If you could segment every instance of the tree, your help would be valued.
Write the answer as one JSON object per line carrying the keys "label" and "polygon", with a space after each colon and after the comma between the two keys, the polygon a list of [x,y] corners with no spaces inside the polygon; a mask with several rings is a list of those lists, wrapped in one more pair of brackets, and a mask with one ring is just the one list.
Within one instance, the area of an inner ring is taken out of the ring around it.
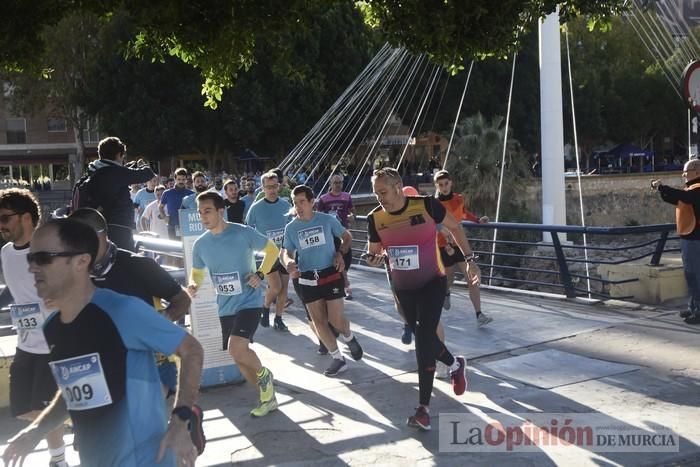
{"label": "tree", "polygon": [[129,53],[139,56],[156,57],[161,60],[168,56],[176,57],[199,71],[208,105],[215,107],[221,99],[224,88],[231,87],[240,72],[247,69],[261,57],[257,42],[261,36],[266,38],[277,62],[284,63],[293,46],[284,40],[288,35],[307,28],[328,4],[356,4],[364,13],[368,23],[382,32],[394,45],[402,45],[417,53],[427,53],[435,62],[455,68],[462,64],[465,57],[503,56],[517,47],[523,25],[552,11],[559,3],[564,19],[585,14],[594,22],[622,10],[623,0],[504,0],[497,2],[490,0],[473,0],[469,2],[410,0],[376,0],[360,2],[345,0],[291,0],[280,2],[272,0],[215,2],[193,1],[169,2],[126,2],[122,0],[107,0],[99,2],[76,2],[69,0],[40,0],[33,2],[10,0],[0,23],[0,65],[3,69],[40,71],[45,65],[41,58],[47,43],[38,31],[56,24],[64,17],[84,10],[108,20],[119,10],[127,9],[134,18],[135,26]]}
{"label": "tree", "polygon": [[90,117],[86,110],[92,97],[91,93],[95,88],[96,70],[94,65],[102,52],[102,43],[99,38],[101,23],[97,16],[85,13],[75,12],[62,17],[58,23],[51,27],[43,30],[40,37],[46,45],[40,61],[47,67],[42,76],[14,72],[5,77],[12,86],[11,107],[20,113],[31,114],[40,108],[53,107],[56,113],[66,119],[73,129],[76,145],[76,154],[71,156],[69,162],[69,177],[72,184],[82,173],[85,161],[85,147],[83,133]]}
{"label": "tree", "polygon": [[[505,135],[504,118],[496,116],[490,122],[480,114],[462,119],[457,127],[452,150],[447,162],[447,169],[452,175],[454,180],[459,180],[458,186],[469,201],[471,210],[482,213],[486,212],[495,214],[496,204],[498,200],[503,144]],[[506,154],[506,171],[501,199],[504,204],[511,203],[518,199],[517,195],[528,175],[527,160],[519,150],[519,143],[509,136]]]}
{"label": "tree", "polygon": [[391,44],[403,46],[416,54],[425,53],[434,61],[454,70],[461,69],[465,58],[483,58],[491,56],[505,56],[517,50],[524,33],[536,24],[536,20],[549,14],[558,6],[562,23],[581,15],[587,16],[591,27],[623,11],[624,0],[593,1],[587,0],[501,0],[497,2],[490,0],[473,0],[469,2],[410,0],[369,0],[357,2],[369,24],[380,31]]}

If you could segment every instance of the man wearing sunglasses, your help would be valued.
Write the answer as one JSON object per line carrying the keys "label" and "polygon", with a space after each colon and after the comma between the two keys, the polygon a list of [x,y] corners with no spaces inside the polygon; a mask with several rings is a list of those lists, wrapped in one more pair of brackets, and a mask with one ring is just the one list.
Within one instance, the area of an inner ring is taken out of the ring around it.
{"label": "man wearing sunglasses", "polygon": [[[10,368],[10,408],[12,416],[29,421],[33,421],[53,398],[57,388],[52,376],[49,364],[49,349],[42,331],[42,326],[49,312],[37,294],[33,276],[28,272],[27,256],[32,236],[40,218],[39,203],[30,191],[23,189],[8,189],[0,192],[0,233],[6,242],[1,251],[2,268],[6,284],[14,299],[14,303],[10,306],[13,323],[17,329],[18,336],[17,349]],[[67,467],[64,458],[65,446],[63,440],[64,428],[60,426],[46,435],[51,458],[50,467]]]}
{"label": "man wearing sunglasses", "polygon": [[[51,220],[35,232],[27,259],[40,297],[61,310],[47,318],[43,331],[50,349],[50,365],[59,389],[51,403],[32,424],[13,438],[3,454],[5,464],[19,465],[48,431],[57,427],[70,415],[80,452],[81,465],[179,465],[194,466],[197,452],[191,441],[187,426],[198,391],[203,359],[203,349],[195,338],[157,313],[140,300],[105,289],[96,289],[91,279],[91,272],[98,248],[98,238],[89,226],[69,218]],[[175,406],[169,421],[167,416],[154,359],[154,352],[179,355],[181,363]]]}
{"label": "man wearing sunglasses", "polygon": [[[119,248],[109,239],[106,221],[98,211],[88,208],[81,208],[71,214],[70,218],[88,225],[97,233],[99,245],[92,271],[93,281],[97,287],[110,289],[119,293],[139,298],[157,310],[171,321],[177,321],[184,317],[191,303],[189,295],[170,275],[152,259]],[[163,355],[157,355],[158,368],[166,397],[174,396],[177,380],[177,369],[174,361]],[[193,424],[193,428],[201,431],[201,418]],[[204,439],[199,433],[193,433],[196,440]],[[164,309],[160,299],[168,301],[168,306]],[[198,446],[199,451],[203,450],[203,446]]]}

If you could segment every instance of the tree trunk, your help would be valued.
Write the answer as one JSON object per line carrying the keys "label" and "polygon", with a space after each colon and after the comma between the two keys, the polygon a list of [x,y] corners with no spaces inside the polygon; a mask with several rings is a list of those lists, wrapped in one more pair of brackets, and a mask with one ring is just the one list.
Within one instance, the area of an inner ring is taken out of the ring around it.
{"label": "tree trunk", "polygon": [[69,157],[69,178],[71,187],[73,187],[76,181],[83,175],[85,163],[85,148],[82,128],[76,128],[74,125],[74,132],[76,147],[76,153]]}

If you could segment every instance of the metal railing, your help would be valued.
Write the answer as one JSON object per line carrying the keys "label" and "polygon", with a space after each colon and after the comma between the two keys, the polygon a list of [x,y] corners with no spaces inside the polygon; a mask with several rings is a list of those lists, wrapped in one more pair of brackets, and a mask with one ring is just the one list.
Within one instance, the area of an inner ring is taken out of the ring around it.
{"label": "metal railing", "polygon": [[[492,223],[480,224],[463,221],[463,225],[482,272],[482,283],[508,287],[562,293],[570,298],[584,296],[604,298],[629,299],[629,295],[612,297],[610,293],[611,286],[639,281],[638,277],[614,280],[601,277],[597,272],[597,265],[615,265],[637,262],[649,257],[648,266],[659,266],[664,253],[679,252],[677,235],[671,235],[675,230],[675,224],[665,224],[623,227],[590,227],[508,223]],[[355,227],[353,231],[354,246],[363,245],[359,250],[364,250],[366,243],[366,231]],[[542,241],[544,232],[550,234],[551,242]],[[585,246],[580,241],[585,233],[589,245]],[[366,224],[366,216],[357,216],[357,220]],[[562,241],[563,233],[572,237],[567,241]],[[498,238],[493,241],[493,232],[497,228]]]}
{"label": "metal railing", "polygon": [[[611,286],[638,281],[638,278],[611,280],[597,275],[597,265],[616,265],[635,262],[648,258],[647,265],[660,266],[663,253],[679,252],[674,224],[665,224],[623,227],[588,227],[509,223],[492,223],[480,224],[464,221],[463,225],[482,272],[482,283],[511,288],[558,292],[572,298],[580,296],[626,299],[632,296],[611,296],[610,291]],[[146,235],[135,235],[137,248],[146,254],[171,256],[182,262],[182,242],[150,237]],[[355,226],[350,229],[353,236],[353,259],[359,263],[360,254],[366,250],[367,241],[366,216],[357,216]],[[184,267],[168,267],[172,275],[182,282],[185,278]],[[542,242],[544,232],[550,234],[552,242]],[[584,247],[580,241],[585,233],[589,245]],[[498,239],[493,240],[493,230],[498,229]],[[570,236],[569,241],[562,241],[563,234]],[[495,243],[495,252],[491,252]]]}

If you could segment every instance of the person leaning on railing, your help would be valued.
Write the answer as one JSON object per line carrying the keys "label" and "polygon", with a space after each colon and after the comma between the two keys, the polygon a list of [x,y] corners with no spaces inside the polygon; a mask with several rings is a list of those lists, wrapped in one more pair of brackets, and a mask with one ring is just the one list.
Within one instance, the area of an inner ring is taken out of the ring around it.
{"label": "person leaning on railing", "polygon": [[663,200],[676,206],[676,220],[677,230],[680,236],[682,260],[689,293],[688,308],[679,313],[687,324],[700,324],[700,183],[700,159],[692,159],[685,163],[682,175],[686,186],[684,189],[677,189],[661,184],[661,180],[651,180],[651,187],[658,190]]}

